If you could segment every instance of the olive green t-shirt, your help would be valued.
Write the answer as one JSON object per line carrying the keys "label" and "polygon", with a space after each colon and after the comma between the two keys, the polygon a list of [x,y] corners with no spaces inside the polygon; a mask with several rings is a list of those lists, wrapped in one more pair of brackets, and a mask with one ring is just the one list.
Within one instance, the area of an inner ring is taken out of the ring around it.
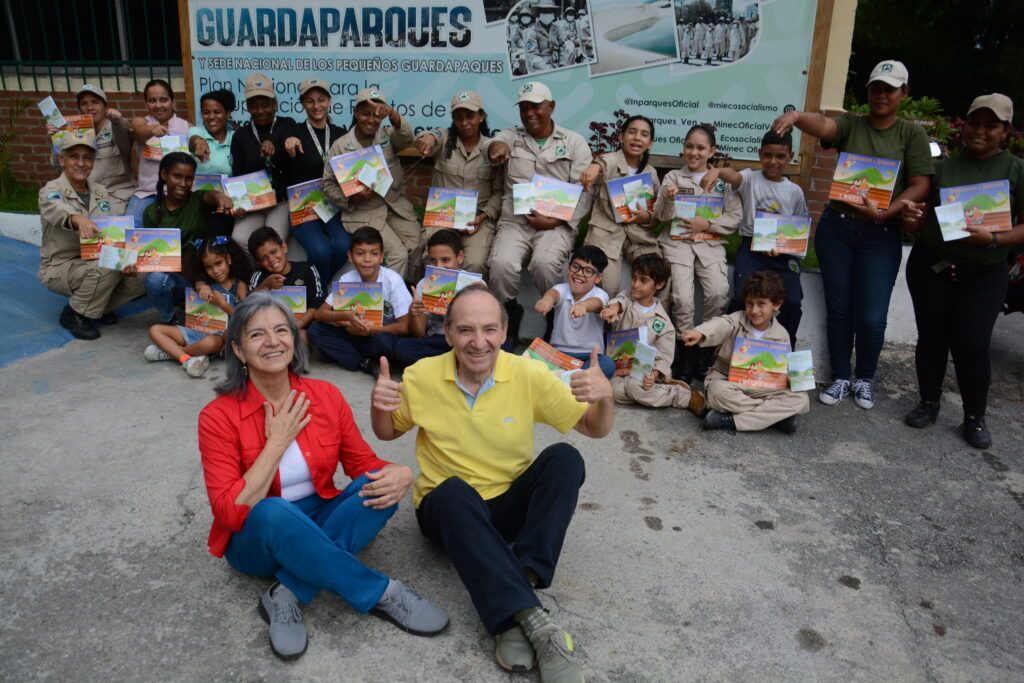
{"label": "olive green t-shirt", "polygon": [[205,238],[208,234],[209,219],[211,214],[210,208],[204,205],[203,199],[209,190],[198,190],[192,192],[188,200],[180,207],[172,211],[168,210],[164,204],[165,200],[152,203],[144,210],[143,219],[143,227],[148,228],[176,228],[180,230],[183,244],[195,238]]}
{"label": "olive green t-shirt", "polygon": [[928,202],[929,208],[917,242],[937,261],[946,260],[957,265],[972,266],[984,266],[1005,263],[1008,247],[1004,246],[994,248],[966,243],[962,240],[943,241],[936,216],[931,207],[939,205],[939,189],[1004,180],[1008,180],[1010,188],[1010,209],[1015,220],[1024,210],[1024,160],[1005,151],[983,159],[977,159],[963,152],[936,163],[936,172]]}
{"label": "olive green t-shirt", "polygon": [[[899,161],[900,165],[892,195],[894,199],[905,189],[907,176],[934,175],[934,165],[926,132],[920,125],[899,119],[886,129],[880,130],[873,127],[867,117],[847,112],[833,118],[838,128],[832,141],[821,140],[823,148]],[[844,203],[833,200],[830,204],[834,209],[843,210]]]}

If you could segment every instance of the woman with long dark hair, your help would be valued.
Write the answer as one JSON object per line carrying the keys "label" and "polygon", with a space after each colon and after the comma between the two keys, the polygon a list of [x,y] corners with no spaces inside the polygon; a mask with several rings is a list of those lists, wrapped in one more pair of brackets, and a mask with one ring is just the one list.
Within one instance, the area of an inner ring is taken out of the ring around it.
{"label": "woman with long dark hair", "polygon": [[147,114],[133,118],[131,124],[139,152],[138,169],[138,186],[128,203],[125,215],[133,216],[136,227],[142,227],[144,210],[155,200],[158,171],[163,155],[160,138],[169,135],[177,135],[185,143],[190,123],[175,114],[175,95],[169,83],[161,79],[153,79],[146,84],[143,91]]}

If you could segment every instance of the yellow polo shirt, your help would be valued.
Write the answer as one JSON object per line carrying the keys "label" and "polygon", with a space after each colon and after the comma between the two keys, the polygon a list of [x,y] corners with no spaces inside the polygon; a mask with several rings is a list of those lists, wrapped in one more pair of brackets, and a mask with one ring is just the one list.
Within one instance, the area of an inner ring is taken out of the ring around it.
{"label": "yellow polo shirt", "polygon": [[417,426],[416,455],[420,470],[414,484],[414,504],[417,508],[424,496],[449,477],[458,476],[471,486],[486,500],[499,496],[528,468],[534,458],[534,425],[540,421],[565,434],[581,419],[588,405],[576,401],[569,388],[541,362],[500,351],[493,371],[495,385],[479,396],[471,409],[464,393],[456,384],[456,367],[454,350],[440,356],[423,359],[405,370],[401,406],[391,415],[395,429],[405,432]]}

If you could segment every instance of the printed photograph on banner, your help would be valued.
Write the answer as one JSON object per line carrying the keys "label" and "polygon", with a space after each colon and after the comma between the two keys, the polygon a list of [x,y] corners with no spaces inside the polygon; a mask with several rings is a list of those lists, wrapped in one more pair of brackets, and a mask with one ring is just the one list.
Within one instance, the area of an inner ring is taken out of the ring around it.
{"label": "printed photograph on banner", "polygon": [[674,0],[674,31],[677,48],[677,56],[672,71],[675,75],[733,64],[740,61],[750,53],[761,31],[760,16],[760,0],[736,0],[709,2],[705,0]]}
{"label": "printed photograph on banner", "polygon": [[482,0],[485,16],[485,21],[489,27],[495,24],[506,21],[510,10],[517,4],[517,0]]}
{"label": "printed photograph on banner", "polygon": [[510,10],[506,20],[506,36],[509,60],[509,70],[513,79],[522,78],[595,63],[594,32],[590,18],[590,0],[522,0]]}
{"label": "printed photograph on banner", "polygon": [[590,76],[595,77],[670,63],[676,60],[677,54],[674,31],[675,19],[672,4],[666,0],[653,2],[648,0],[591,0],[597,61],[589,67]]}

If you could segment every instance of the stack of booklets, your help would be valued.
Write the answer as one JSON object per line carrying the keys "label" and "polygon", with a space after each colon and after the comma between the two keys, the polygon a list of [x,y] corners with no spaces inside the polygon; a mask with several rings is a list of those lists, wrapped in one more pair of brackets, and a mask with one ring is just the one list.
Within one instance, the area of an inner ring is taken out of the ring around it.
{"label": "stack of booklets", "polygon": [[775,251],[780,254],[789,254],[801,256],[806,256],[810,237],[811,219],[809,215],[788,216],[757,211],[754,219],[751,251]]}
{"label": "stack of booklets", "polygon": [[103,246],[110,246],[123,249],[126,245],[126,230],[134,227],[134,216],[119,216],[117,217],[92,217],[92,221],[99,229],[99,237],[90,239],[80,239],[80,259],[85,260],[94,260],[100,258],[100,251]]}
{"label": "stack of booklets", "polygon": [[289,203],[290,222],[293,227],[308,222],[319,219],[326,223],[337,214],[338,209],[328,201],[323,191],[322,179],[315,179],[288,187],[287,192]]}
{"label": "stack of booklets", "polygon": [[787,343],[743,337],[736,337],[728,375],[729,381],[756,388],[771,389],[785,389],[788,385],[787,359],[791,349]]}
{"label": "stack of booklets", "polygon": [[469,285],[474,283],[483,282],[482,275],[459,270],[441,268],[427,265],[425,269],[422,297],[425,311],[442,315],[446,313],[448,304],[457,292]]}
{"label": "stack of booklets", "polygon": [[62,116],[66,123],[51,137],[54,153],[59,155],[62,140],[66,133],[73,130],[93,130],[93,120],[90,114],[80,114],[72,115]]}
{"label": "stack of booklets", "polygon": [[674,200],[675,216],[670,227],[670,239],[689,240],[707,240],[720,239],[722,235],[712,232],[693,232],[682,222],[699,217],[711,221],[722,216],[724,212],[724,197],[720,195],[677,195]]}
{"label": "stack of booklets", "polygon": [[535,174],[529,183],[513,184],[513,204],[514,214],[519,215],[534,213],[538,215],[554,218],[567,222],[571,220],[583,190],[582,186]]}
{"label": "stack of booklets", "polygon": [[521,356],[541,361],[568,385],[570,375],[582,368],[583,361],[559,351],[546,342],[539,338],[535,338]]}
{"label": "stack of booklets", "polygon": [[263,170],[228,178],[224,184],[226,193],[231,199],[236,210],[255,211],[271,207],[277,204],[276,195],[270,179],[266,171]]}
{"label": "stack of booklets", "polygon": [[185,327],[206,334],[212,334],[226,331],[228,316],[227,312],[210,302],[203,301],[192,288],[185,288]]}
{"label": "stack of booklets", "polygon": [[812,354],[811,350],[802,350],[787,353],[789,386],[792,391],[806,391],[815,389],[816,385],[815,381]]}
{"label": "stack of booklets", "polygon": [[940,206],[934,207],[944,241],[960,239],[971,235],[966,228],[971,227],[994,232],[1009,231],[1012,226],[1012,214],[1010,204],[1010,190],[1008,179],[978,184],[939,189]]}
{"label": "stack of booklets", "polygon": [[225,193],[225,185],[228,177],[223,174],[195,174],[192,191],[205,190],[210,190]]}
{"label": "stack of booklets", "polygon": [[335,281],[332,297],[333,309],[339,311],[351,310],[364,321],[368,327],[383,327],[384,300],[382,283],[376,282],[345,283]]}
{"label": "stack of booklets", "polygon": [[162,229],[126,228],[125,233],[126,247],[138,253],[137,267],[139,272],[180,272],[182,259],[180,229]]}
{"label": "stack of booklets", "polygon": [[891,201],[893,191],[900,165],[900,161],[843,152],[839,155],[827,198],[853,204],[862,205],[866,203],[865,199],[870,199],[876,203],[879,209],[887,209]]}
{"label": "stack of booklets", "polygon": [[295,317],[299,317],[307,312],[307,291],[305,286],[298,285],[292,286],[284,286],[280,288],[268,290],[270,295],[279,298],[287,304]]}
{"label": "stack of booklets", "polygon": [[478,195],[477,191],[438,187],[431,187],[428,192],[423,223],[424,227],[432,227],[462,230],[469,230],[471,221],[475,220],[477,211]]}
{"label": "stack of booklets", "polygon": [[653,180],[650,173],[644,173],[611,180],[607,182],[608,192],[616,222],[622,222],[630,220],[645,211],[652,212],[655,202],[655,197]]}
{"label": "stack of booklets", "polygon": [[383,198],[393,183],[393,178],[385,159],[383,151],[378,144],[334,157],[329,162],[343,193],[347,197],[362,192],[368,187]]}

